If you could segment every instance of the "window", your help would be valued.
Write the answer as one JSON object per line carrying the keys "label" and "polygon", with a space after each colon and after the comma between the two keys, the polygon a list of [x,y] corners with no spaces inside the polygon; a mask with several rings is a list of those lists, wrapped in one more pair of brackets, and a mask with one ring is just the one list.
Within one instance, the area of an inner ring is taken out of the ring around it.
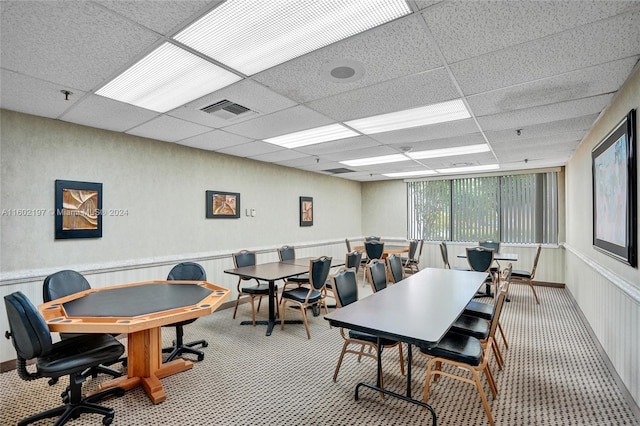
{"label": "window", "polygon": [[558,240],[558,229],[557,172],[525,174],[499,176],[408,182],[408,210],[409,238],[422,239],[429,241],[458,241],[465,242],[487,240],[494,240],[506,243],[543,243],[556,244]]}

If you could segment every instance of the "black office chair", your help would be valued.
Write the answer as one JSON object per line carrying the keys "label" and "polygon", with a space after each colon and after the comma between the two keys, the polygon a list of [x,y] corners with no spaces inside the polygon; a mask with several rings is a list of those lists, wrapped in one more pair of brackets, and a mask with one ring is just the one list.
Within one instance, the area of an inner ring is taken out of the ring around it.
{"label": "black office chair", "polygon": [[378,259],[374,259],[368,264],[367,273],[372,290],[374,293],[386,288],[388,283],[387,270],[385,261]]}
{"label": "black office chair", "polygon": [[[359,359],[363,356],[377,360],[377,336],[363,332],[350,330],[346,334],[344,329],[340,327],[340,332],[344,342],[333,377],[334,382],[336,380],[345,354],[350,353],[358,355]],[[341,308],[350,304],[358,300],[357,283],[357,274],[353,268],[342,268],[330,278],[335,292],[337,307]],[[399,352],[400,368],[403,375],[405,375],[402,343],[388,339],[380,338],[381,342],[382,348],[388,348],[397,347]],[[349,349],[349,345],[361,345],[359,350]],[[380,375],[381,387],[384,387],[382,371]],[[370,349],[368,353],[364,351],[365,346]]]}
{"label": "black office chair", "polygon": [[[252,323],[255,327],[256,322],[255,313],[259,311],[262,298],[269,295],[269,283],[262,283],[258,280],[254,278],[239,276],[237,286],[237,292],[238,294],[234,310],[233,317],[235,320],[239,302],[242,297],[249,297],[252,310]],[[256,265],[257,257],[255,251],[242,250],[239,252],[232,254],[235,269],[237,268]],[[278,290],[277,286],[274,286],[276,308],[279,316],[279,307],[277,295]],[[256,285],[252,286],[242,286],[241,283],[255,279]],[[255,300],[256,296],[259,299],[257,309],[255,308]]]}
{"label": "black office chair", "polygon": [[[22,292],[18,291],[4,297],[10,331],[5,333],[6,338],[10,338],[17,354],[17,371],[21,379],[29,381],[44,377],[55,380],[65,375],[69,375],[70,383],[64,405],[34,415],[21,420],[17,425],[24,426],[46,418],[57,417],[56,426],[62,425],[84,413],[94,413],[104,415],[102,424],[107,425],[112,423],[115,413],[114,409],[99,405],[96,402],[110,395],[124,396],[124,390],[118,387],[110,388],[82,399],[82,384],[86,379],[82,372],[102,364],[115,362],[124,353],[124,346],[109,334],[88,334],[62,340],[54,344],[46,322],[36,308]],[[33,374],[27,370],[27,361],[36,358],[36,370]]]}
{"label": "black office chair", "polygon": [[388,276],[388,281],[395,284],[405,278],[404,269],[400,256],[393,254],[386,257],[386,262],[388,270],[389,278]]}
{"label": "black office chair", "polygon": [[306,312],[308,307],[318,306],[318,310],[322,304],[325,308],[325,313],[328,313],[325,301],[325,284],[329,275],[332,257],[321,256],[323,257],[311,260],[309,269],[310,287],[297,287],[290,290],[283,289],[281,300],[281,329],[284,329],[286,310],[291,309],[301,312],[308,339],[310,339],[310,333],[308,325]]}
{"label": "black office chair", "polygon": [[[89,283],[84,276],[76,271],[70,270],[62,270],[50,275],[46,277],[43,283],[43,300],[46,302],[87,290],[91,288]],[[120,377],[122,373],[107,366],[103,365],[98,365],[87,370],[82,374],[86,377],[90,376],[94,378],[100,373],[110,375],[114,377]],[[84,334],[68,333],[60,333],[60,336],[63,340],[80,336]],[[126,356],[113,363],[121,362],[126,366]]]}
{"label": "black office chair", "polygon": [[[198,362],[204,360],[204,352],[194,348],[196,346],[207,347],[208,343],[204,340],[199,340],[187,343],[183,342],[184,331],[183,327],[195,321],[197,318],[187,320],[163,326],[166,327],[176,327],[176,338],[174,342],[174,346],[162,349],[162,352],[170,354],[164,362],[169,362],[186,353],[197,355]],[[198,281],[206,281],[206,272],[202,266],[193,262],[183,262],[173,267],[167,276],[167,280]]]}

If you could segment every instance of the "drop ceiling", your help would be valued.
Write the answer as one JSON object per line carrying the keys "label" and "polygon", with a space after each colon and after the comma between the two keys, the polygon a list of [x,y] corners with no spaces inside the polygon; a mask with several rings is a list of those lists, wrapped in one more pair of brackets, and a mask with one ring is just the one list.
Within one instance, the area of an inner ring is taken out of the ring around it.
{"label": "drop ceiling", "polygon": [[[241,79],[237,82],[161,114],[94,94],[97,90],[199,18],[222,4],[218,1],[0,1],[1,24],[1,61],[0,108],[124,133],[358,181],[387,180],[382,174],[498,163],[501,171],[556,167],[564,165],[637,64],[640,57],[640,1],[408,1],[410,14]],[[288,133],[446,101],[462,98],[472,117],[451,122],[349,138],[288,149],[263,141]],[[354,167],[345,166],[340,161],[486,143],[491,149],[484,153]],[[208,113],[202,108],[224,101],[249,109],[242,114]],[[345,66],[356,72],[335,77]],[[71,92],[67,100],[61,91]]]}

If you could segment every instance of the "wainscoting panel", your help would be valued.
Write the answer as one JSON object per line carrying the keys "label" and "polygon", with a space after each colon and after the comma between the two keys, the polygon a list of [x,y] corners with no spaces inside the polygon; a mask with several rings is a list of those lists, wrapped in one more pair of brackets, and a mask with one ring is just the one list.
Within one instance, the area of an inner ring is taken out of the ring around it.
{"label": "wainscoting panel", "polygon": [[611,363],[636,405],[640,405],[640,289],[584,256],[576,250],[566,247],[567,270],[566,285],[571,293]]}

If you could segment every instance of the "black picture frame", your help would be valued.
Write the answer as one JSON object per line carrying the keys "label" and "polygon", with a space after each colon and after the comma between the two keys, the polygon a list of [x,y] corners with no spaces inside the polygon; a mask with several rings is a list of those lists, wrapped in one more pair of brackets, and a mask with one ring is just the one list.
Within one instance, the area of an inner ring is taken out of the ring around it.
{"label": "black picture frame", "polygon": [[300,226],[313,226],[313,197],[307,197],[301,196],[299,202]]}
{"label": "black picture frame", "polygon": [[635,109],[632,109],[592,152],[593,233],[593,245],[596,249],[621,261],[633,267],[638,267],[637,228],[637,163],[636,118]]}
{"label": "black picture frame", "polygon": [[55,239],[92,238],[102,238],[102,200],[103,194],[102,183],[61,180],[55,180],[55,213],[54,217]]}
{"label": "black picture frame", "polygon": [[225,219],[240,218],[240,193],[221,191],[206,190],[206,218]]}

